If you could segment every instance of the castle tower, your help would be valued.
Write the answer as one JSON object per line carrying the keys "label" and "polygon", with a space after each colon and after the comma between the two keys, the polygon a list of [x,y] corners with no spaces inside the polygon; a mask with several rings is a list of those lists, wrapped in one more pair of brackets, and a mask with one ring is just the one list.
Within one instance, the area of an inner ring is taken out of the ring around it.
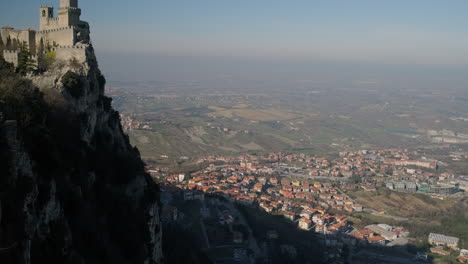
{"label": "castle tower", "polygon": [[66,27],[77,26],[80,22],[81,9],[78,8],[78,0],[60,0],[60,7],[58,12],[59,18],[59,26],[64,27]]}
{"label": "castle tower", "polygon": [[60,0],[60,8],[66,8],[70,7],[74,8],[78,8],[78,0]]}
{"label": "castle tower", "polygon": [[41,6],[40,9],[40,15],[39,13],[40,19],[40,30],[44,30],[49,28],[50,26],[50,20],[54,18],[54,16],[53,7],[47,6]]}

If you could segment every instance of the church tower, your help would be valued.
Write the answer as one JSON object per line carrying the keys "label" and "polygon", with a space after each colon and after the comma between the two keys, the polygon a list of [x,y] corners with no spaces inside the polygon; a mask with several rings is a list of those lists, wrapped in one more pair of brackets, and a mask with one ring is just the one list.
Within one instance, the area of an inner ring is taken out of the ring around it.
{"label": "church tower", "polygon": [[81,9],[78,8],[78,0],[60,0],[60,7],[58,12],[59,18],[59,25],[62,27],[66,27],[77,26],[80,22]]}

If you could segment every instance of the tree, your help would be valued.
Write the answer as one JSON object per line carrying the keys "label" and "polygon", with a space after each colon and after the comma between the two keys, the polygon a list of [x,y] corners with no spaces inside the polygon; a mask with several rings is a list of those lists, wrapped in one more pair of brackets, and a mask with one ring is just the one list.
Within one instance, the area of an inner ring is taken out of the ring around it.
{"label": "tree", "polygon": [[38,49],[37,50],[37,66],[38,72],[44,72],[48,70],[55,61],[56,56],[56,52],[51,50],[50,47],[46,47],[42,38],[41,38]]}
{"label": "tree", "polygon": [[18,46],[19,44],[17,40],[18,39],[13,39],[11,47],[11,50],[14,51],[18,50]]}
{"label": "tree", "polygon": [[360,176],[358,175],[354,175],[350,177],[349,180],[352,183],[357,184],[362,182],[362,180]]}
{"label": "tree", "polygon": [[12,48],[11,38],[8,36],[7,41],[5,46],[5,50],[6,50],[10,51]]}
{"label": "tree", "polygon": [[20,51],[18,54],[18,65],[17,70],[19,74],[25,75],[36,70],[35,61],[32,59],[32,55],[26,42],[23,42],[20,46]]}
{"label": "tree", "polygon": [[389,175],[393,175],[393,168],[391,168],[389,167],[385,169],[385,174]]}
{"label": "tree", "polygon": [[31,81],[21,78],[14,71],[13,65],[0,58],[0,101],[4,101],[4,113],[7,119],[17,120],[21,126],[26,127],[32,124],[42,123],[45,111],[44,110],[45,105],[43,101],[42,95],[38,89],[34,87]]}
{"label": "tree", "polygon": [[37,67],[39,72],[47,71],[46,70],[46,66],[44,62],[44,58],[45,48],[43,40],[43,38],[41,38],[39,44],[39,45],[37,48],[37,61],[38,65]]}
{"label": "tree", "polygon": [[62,78],[62,82],[67,91],[76,99],[84,95],[82,87],[82,83],[80,77],[81,76],[76,73],[71,71],[68,71]]}
{"label": "tree", "polygon": [[45,52],[45,47],[43,38],[41,38],[38,49],[38,54],[46,53]]}
{"label": "tree", "polygon": [[4,48],[4,44],[2,39],[0,36],[0,56],[3,56],[3,52],[5,47]]}

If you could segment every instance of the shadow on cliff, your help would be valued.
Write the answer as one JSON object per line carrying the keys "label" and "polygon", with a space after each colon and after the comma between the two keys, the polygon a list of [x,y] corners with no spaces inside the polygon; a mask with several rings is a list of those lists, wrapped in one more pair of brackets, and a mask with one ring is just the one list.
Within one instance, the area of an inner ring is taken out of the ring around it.
{"label": "shadow on cliff", "polygon": [[[86,121],[69,106],[58,92],[51,91],[41,92],[28,80],[14,73],[11,66],[0,58],[0,99],[1,103],[0,136],[0,263],[142,263],[147,259],[153,249],[148,247],[152,239],[148,231],[149,210],[158,200],[158,187],[144,171],[144,165],[140,158],[138,150],[131,147],[125,135],[125,146],[116,146],[117,142],[110,143],[102,138],[107,136],[96,131],[91,145],[83,141],[80,133]],[[104,111],[110,116],[109,122],[118,123],[118,113],[108,106]],[[111,99],[101,96],[102,104],[106,104]],[[143,190],[142,194],[133,194],[132,189]],[[155,228],[155,232],[161,231],[158,223]],[[115,133],[123,133],[119,126]]]}

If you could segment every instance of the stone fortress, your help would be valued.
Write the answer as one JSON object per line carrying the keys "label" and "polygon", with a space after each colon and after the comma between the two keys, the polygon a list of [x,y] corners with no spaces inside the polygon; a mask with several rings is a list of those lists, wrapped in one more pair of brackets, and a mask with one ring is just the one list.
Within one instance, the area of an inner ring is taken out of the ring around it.
{"label": "stone fortress", "polygon": [[47,49],[56,51],[58,58],[74,55],[76,57],[80,57],[84,54],[84,50],[81,52],[73,49],[83,49],[90,45],[90,32],[88,23],[80,20],[81,10],[78,6],[78,0],[60,0],[60,6],[58,10],[58,17],[54,17],[54,8],[50,6],[42,6],[39,8],[40,24],[39,31],[28,28],[29,29],[17,30],[9,26],[1,27],[0,36],[4,47],[3,56],[5,60],[17,66],[19,50],[18,46],[25,44],[33,56],[33,59],[37,59],[37,54]]}

